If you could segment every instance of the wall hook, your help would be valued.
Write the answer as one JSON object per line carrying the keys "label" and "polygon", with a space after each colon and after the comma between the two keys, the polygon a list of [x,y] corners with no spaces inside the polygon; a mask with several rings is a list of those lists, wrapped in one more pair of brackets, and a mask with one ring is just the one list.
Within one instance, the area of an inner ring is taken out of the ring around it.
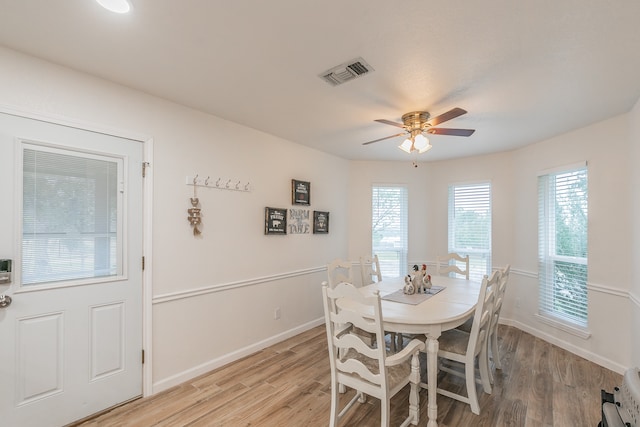
{"label": "wall hook", "polygon": [[207,187],[209,182],[210,176],[207,176],[207,177],[204,183],[205,187],[206,185]]}
{"label": "wall hook", "polygon": [[247,192],[249,189],[250,182],[247,182],[245,186],[244,187],[244,188]]}
{"label": "wall hook", "polygon": [[197,185],[197,180],[199,175],[197,174],[196,174],[193,180],[193,184],[194,186]]}

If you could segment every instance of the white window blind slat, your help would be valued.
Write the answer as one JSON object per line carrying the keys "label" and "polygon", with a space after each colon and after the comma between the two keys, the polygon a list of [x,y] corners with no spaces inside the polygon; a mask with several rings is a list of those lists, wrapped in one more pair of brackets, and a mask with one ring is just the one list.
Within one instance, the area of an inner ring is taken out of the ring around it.
{"label": "white window blind slat", "polygon": [[25,145],[23,152],[22,264],[21,279],[22,285],[30,285],[96,277],[113,276],[119,273],[121,252],[118,240],[118,160],[104,157],[30,145]]}
{"label": "white window blind slat", "polygon": [[455,252],[463,256],[469,255],[470,261],[470,278],[479,282],[485,274],[490,274],[491,267],[491,183],[476,183],[474,184],[451,185],[449,189],[448,232],[448,252]]}
{"label": "white window blind slat", "polygon": [[402,186],[372,186],[372,252],[378,255],[382,277],[398,277],[406,275],[408,243],[408,201],[407,188]]}
{"label": "white window blind slat", "polygon": [[588,318],[587,283],[587,227],[588,221],[587,168],[580,168],[567,171],[558,171],[538,177],[539,211],[539,283],[540,288],[539,309],[541,315],[550,317],[568,324],[586,327]]}

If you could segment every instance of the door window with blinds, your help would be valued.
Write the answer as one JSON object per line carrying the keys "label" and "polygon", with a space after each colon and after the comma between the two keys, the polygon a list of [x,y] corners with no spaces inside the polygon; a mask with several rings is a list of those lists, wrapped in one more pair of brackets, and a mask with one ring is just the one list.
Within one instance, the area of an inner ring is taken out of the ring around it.
{"label": "door window with blinds", "polygon": [[103,278],[122,275],[122,211],[120,186],[122,182],[122,159],[23,143],[23,157],[22,232],[21,251],[22,255],[21,284],[29,286],[74,280]]}
{"label": "door window with blinds", "polygon": [[372,252],[378,255],[382,277],[399,277],[406,275],[408,245],[407,241],[408,205],[407,188],[402,186],[373,186],[372,191]]}
{"label": "door window with blinds", "polygon": [[540,315],[572,326],[587,327],[587,274],[588,194],[586,163],[544,173],[538,177],[539,212],[539,282],[540,292],[539,309]]}
{"label": "door window with blinds", "polygon": [[491,272],[491,233],[492,229],[491,212],[491,183],[486,182],[482,183],[449,185],[448,251],[464,256],[469,255],[469,274],[471,280],[481,281],[483,277]]}

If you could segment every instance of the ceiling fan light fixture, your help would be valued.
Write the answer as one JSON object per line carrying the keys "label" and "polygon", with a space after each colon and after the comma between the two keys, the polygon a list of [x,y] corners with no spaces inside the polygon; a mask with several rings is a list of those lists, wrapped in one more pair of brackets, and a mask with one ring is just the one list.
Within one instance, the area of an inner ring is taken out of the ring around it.
{"label": "ceiling fan light fixture", "polygon": [[424,135],[420,134],[419,134],[415,136],[414,141],[414,148],[418,150],[421,153],[428,150],[427,146],[428,147],[430,147],[429,141]]}
{"label": "ceiling fan light fixture", "polygon": [[423,153],[429,151],[432,147],[432,145],[431,144],[427,142],[427,145],[423,148],[418,150],[419,153]]}
{"label": "ceiling fan light fixture", "polygon": [[121,14],[128,13],[131,9],[131,5],[129,0],[96,0],[98,4],[99,4],[106,9],[112,12]]}
{"label": "ceiling fan light fixture", "polygon": [[404,140],[402,144],[397,147],[408,153],[412,153],[410,152],[413,151],[413,141],[409,138],[408,138]]}

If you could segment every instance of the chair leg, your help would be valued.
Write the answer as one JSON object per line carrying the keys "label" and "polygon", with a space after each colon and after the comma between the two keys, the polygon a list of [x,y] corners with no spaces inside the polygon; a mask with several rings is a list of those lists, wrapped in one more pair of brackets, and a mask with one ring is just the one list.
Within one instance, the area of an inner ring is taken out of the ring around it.
{"label": "chair leg", "polygon": [[390,419],[390,401],[389,396],[385,396],[383,400],[381,400],[381,427],[389,427]]}
{"label": "chair leg", "polygon": [[[465,363],[465,372],[466,384],[467,392],[471,409],[474,414],[479,415],[480,413],[479,405],[477,395],[475,376],[475,365],[473,358]],[[482,365],[482,362],[479,363]]]}
{"label": "chair leg", "polygon": [[337,384],[332,382],[331,391],[331,405],[330,414],[329,427],[337,427],[338,423],[338,397],[339,399],[338,388],[341,387],[345,387],[341,384]]}
{"label": "chair leg", "polygon": [[486,394],[491,394],[492,390],[491,384],[492,382],[491,372],[489,368],[488,353],[488,342],[484,342],[481,351],[479,355],[478,363],[479,365],[481,382],[484,390]]}
{"label": "chair leg", "polygon": [[497,340],[498,332],[498,328],[497,325],[491,337],[492,355],[493,361],[496,368],[497,369],[502,369],[499,352],[498,345],[498,338]]}
{"label": "chair leg", "polygon": [[409,415],[411,419],[411,424],[418,425],[419,419],[419,398],[418,389],[420,381],[420,367],[419,358],[417,355],[413,355],[411,362],[411,381],[410,385],[409,406]]}

